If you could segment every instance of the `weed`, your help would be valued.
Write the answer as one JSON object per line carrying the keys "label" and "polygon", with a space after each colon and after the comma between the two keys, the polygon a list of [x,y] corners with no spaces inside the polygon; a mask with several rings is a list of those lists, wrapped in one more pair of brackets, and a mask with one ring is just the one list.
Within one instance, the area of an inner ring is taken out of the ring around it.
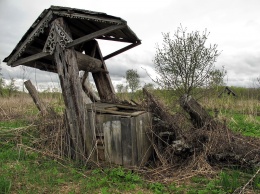
{"label": "weed", "polygon": [[5,177],[1,175],[0,176],[0,194],[4,194],[9,193],[9,192],[11,188],[11,180],[10,180]]}

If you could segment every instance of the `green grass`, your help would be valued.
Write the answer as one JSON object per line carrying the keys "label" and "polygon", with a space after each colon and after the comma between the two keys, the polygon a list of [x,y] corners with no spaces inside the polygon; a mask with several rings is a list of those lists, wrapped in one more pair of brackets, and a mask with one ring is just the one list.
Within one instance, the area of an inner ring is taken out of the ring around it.
{"label": "green grass", "polygon": [[246,136],[259,137],[260,137],[260,116],[253,116],[242,114],[236,113],[232,113],[234,114],[228,114],[227,117],[229,117],[229,122],[228,126],[234,131],[236,131],[241,133]]}
{"label": "green grass", "polygon": [[5,129],[11,129],[15,128],[26,127],[28,124],[28,122],[24,120],[7,120],[5,121],[0,121],[0,129],[4,130]]}
{"label": "green grass", "polygon": [[[256,172],[252,170],[247,172],[243,170],[235,169],[223,169],[217,176],[209,178],[205,176],[196,176],[192,178],[186,183],[170,183],[164,184],[160,182],[149,183],[145,178],[131,171],[121,167],[111,168],[103,168],[89,169],[85,166],[80,166],[72,161],[66,161],[61,163],[38,153],[30,152],[20,149],[12,139],[15,134],[11,136],[1,136],[1,132],[28,126],[30,122],[20,117],[22,119],[0,121],[0,194],[5,193],[101,193],[105,194],[110,193],[186,193],[192,194],[221,193],[231,193],[239,187],[242,187],[252,176]],[[260,137],[260,117],[255,114],[260,108],[256,106],[249,107],[245,104],[245,108],[240,111],[239,107],[242,107],[242,102],[229,96],[226,100],[225,98],[215,100],[212,104],[208,103],[207,109],[213,110],[215,106],[220,110],[220,114],[227,119],[229,127],[233,130],[248,136]],[[176,96],[169,91],[164,91],[160,94],[155,90],[156,95],[166,99],[165,104],[170,105],[174,100],[176,103]],[[256,193],[260,191],[260,176],[258,175],[249,185],[250,189]],[[30,145],[30,134],[34,136],[35,130],[31,129],[22,135],[22,142],[27,145]],[[29,117],[38,113],[38,110],[31,105],[22,116]],[[63,112],[63,104],[60,101],[51,103],[57,113]],[[134,97],[135,100],[143,97],[138,91]],[[243,94],[244,99],[247,93],[240,89]]]}

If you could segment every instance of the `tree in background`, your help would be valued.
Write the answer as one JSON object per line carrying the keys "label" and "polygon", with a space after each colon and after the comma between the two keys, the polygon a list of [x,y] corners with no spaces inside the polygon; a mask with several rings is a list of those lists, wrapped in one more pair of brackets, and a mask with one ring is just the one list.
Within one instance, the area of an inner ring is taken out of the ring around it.
{"label": "tree in background", "polygon": [[117,91],[118,93],[122,93],[124,88],[124,85],[122,84],[118,84],[116,85]]}
{"label": "tree in background", "polygon": [[224,77],[226,76],[227,72],[224,67],[224,65],[221,70],[219,69],[214,69],[211,73],[210,71],[209,78],[209,83],[211,87],[216,87],[225,85],[224,84]]}
{"label": "tree in background", "polygon": [[170,37],[170,33],[163,33],[163,40],[162,47],[157,46],[154,60],[156,72],[159,74],[159,78],[155,81],[161,86],[168,89],[177,89],[180,95],[185,94],[190,95],[194,93],[194,89],[208,86],[209,79],[210,74],[214,71],[214,64],[216,60],[220,53],[218,52],[216,44],[206,46],[206,41],[208,38],[209,33],[206,32],[206,30],[201,33],[197,31],[189,33],[180,26],[174,34],[173,38]]}
{"label": "tree in background", "polygon": [[8,85],[7,84],[5,88],[7,89],[9,97],[18,90],[18,88],[15,84],[15,79],[13,78],[11,78],[10,83]]}
{"label": "tree in background", "polygon": [[127,70],[126,73],[126,80],[130,89],[132,93],[137,90],[140,86],[140,79],[139,79],[140,77],[138,73],[137,74],[137,70],[129,69],[131,70]]}
{"label": "tree in background", "polygon": [[144,83],[146,84],[142,87],[149,90],[153,90],[154,88],[154,84],[150,83]]}

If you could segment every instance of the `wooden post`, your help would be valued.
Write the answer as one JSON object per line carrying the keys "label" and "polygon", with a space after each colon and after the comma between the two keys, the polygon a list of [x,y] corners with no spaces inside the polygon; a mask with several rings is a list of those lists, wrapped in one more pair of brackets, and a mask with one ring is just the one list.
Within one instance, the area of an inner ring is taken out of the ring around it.
{"label": "wooden post", "polygon": [[[65,115],[66,113],[66,123],[70,137],[71,144],[73,149],[69,149],[73,152],[71,153],[67,153],[77,160],[83,160],[86,158],[86,154],[91,152],[90,150],[86,150],[86,145],[83,136],[86,129],[85,117],[86,115],[84,104],[83,102],[82,89],[80,81],[76,55],[74,48],[68,49],[64,49],[59,42],[61,38],[67,39],[61,36],[65,34],[57,34],[58,40],[56,40],[56,45],[54,53],[54,60],[56,64],[57,68],[57,72],[61,83],[62,92],[66,108]],[[63,18],[59,18],[53,21],[52,25],[57,25],[65,31],[70,36],[70,31]]]}
{"label": "wooden post", "polygon": [[24,82],[25,86],[32,98],[38,109],[41,113],[42,115],[46,115],[48,113],[46,108],[45,106],[40,99],[38,93],[36,89],[33,85],[30,80],[28,80]]}
{"label": "wooden post", "polygon": [[92,75],[96,85],[101,101],[108,102],[116,102],[116,98],[114,89],[110,78],[108,72],[105,62],[104,62],[102,54],[97,41],[94,40],[87,43],[84,48],[85,49],[85,53],[93,57],[102,61],[102,66],[100,67],[104,70],[102,71],[96,72],[92,72]]}
{"label": "wooden post", "polygon": [[101,100],[100,99],[98,95],[94,92],[90,85],[88,78],[88,72],[85,72],[82,78],[82,85],[83,89],[86,94],[91,100],[92,102],[96,102]]}

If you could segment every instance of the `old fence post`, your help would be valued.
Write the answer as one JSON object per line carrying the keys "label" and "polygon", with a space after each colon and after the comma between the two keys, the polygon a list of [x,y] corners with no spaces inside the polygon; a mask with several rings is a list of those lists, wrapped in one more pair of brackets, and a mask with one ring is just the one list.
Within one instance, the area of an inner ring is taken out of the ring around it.
{"label": "old fence post", "polygon": [[40,99],[37,91],[33,85],[30,80],[28,80],[24,82],[25,86],[32,98],[38,109],[41,113],[42,115],[46,115],[48,111],[47,110],[45,106]]}

